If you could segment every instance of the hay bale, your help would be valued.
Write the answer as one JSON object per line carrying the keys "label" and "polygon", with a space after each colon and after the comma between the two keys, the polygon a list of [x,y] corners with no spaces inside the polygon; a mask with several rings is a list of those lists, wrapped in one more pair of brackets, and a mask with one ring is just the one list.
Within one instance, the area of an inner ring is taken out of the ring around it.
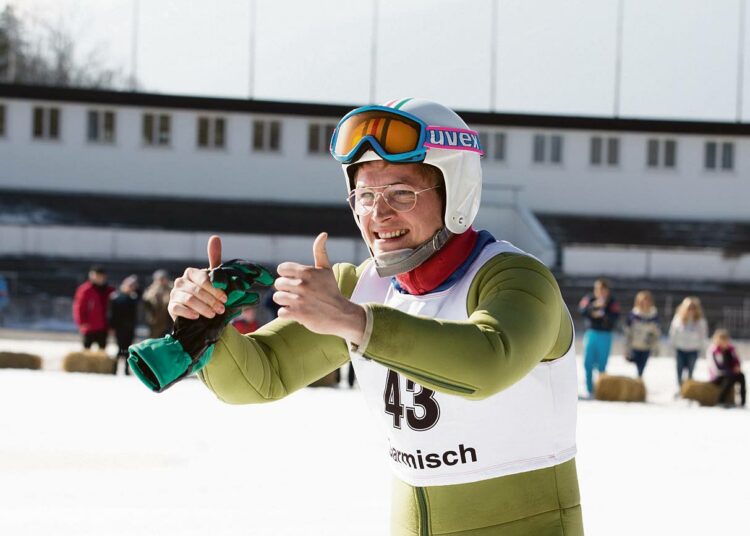
{"label": "hay bale", "polygon": [[604,374],[600,374],[595,385],[595,399],[605,401],[638,402],[645,402],[646,398],[646,389],[642,380],[623,376],[619,376]]}
{"label": "hay bale", "polygon": [[310,385],[310,387],[332,387],[338,385],[337,378],[337,371],[333,371]]}
{"label": "hay bale", "polygon": [[35,355],[26,353],[6,352],[0,352],[0,368],[25,369],[38,370],[42,368],[42,357]]}
{"label": "hay bale", "polygon": [[105,352],[99,351],[83,350],[85,351],[73,352],[66,355],[63,360],[63,370],[70,372],[78,372],[108,374],[115,374],[117,363],[115,359],[109,357]]}
{"label": "hay bale", "polygon": [[[687,380],[683,383],[680,391],[682,398],[696,401],[702,406],[714,406],[719,403],[720,387],[710,382],[704,382],[692,380]],[[731,389],[728,393],[723,403],[731,404],[735,404],[735,390]]]}

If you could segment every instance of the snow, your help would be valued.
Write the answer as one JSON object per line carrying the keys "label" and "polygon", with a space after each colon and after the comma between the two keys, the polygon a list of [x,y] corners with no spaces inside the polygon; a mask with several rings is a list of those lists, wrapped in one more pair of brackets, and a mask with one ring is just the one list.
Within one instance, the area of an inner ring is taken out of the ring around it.
{"label": "snow", "polygon": [[[357,389],[307,389],[277,403],[257,406],[229,406],[218,401],[198,381],[188,380],[157,396],[132,377],[61,373],[60,357],[79,346],[77,340],[43,341],[0,339],[0,351],[30,351],[45,357],[45,371],[0,370],[0,535],[327,535],[384,535],[388,533],[390,479],[385,444]],[[661,535],[750,534],[750,411],[741,409],[703,408],[673,398],[676,390],[673,358],[652,358],[645,372],[650,401],[646,405],[582,401],[579,406],[577,458],[587,535]],[[612,373],[633,373],[633,366],[614,355],[609,368]],[[695,374],[699,379],[706,374],[702,359]]]}

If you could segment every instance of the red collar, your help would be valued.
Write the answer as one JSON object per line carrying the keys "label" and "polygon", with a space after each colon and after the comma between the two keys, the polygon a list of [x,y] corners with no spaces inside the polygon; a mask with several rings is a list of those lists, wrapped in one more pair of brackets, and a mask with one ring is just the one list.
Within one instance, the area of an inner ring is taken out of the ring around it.
{"label": "red collar", "polygon": [[459,235],[455,235],[447,242],[445,246],[418,267],[408,272],[395,276],[402,289],[413,295],[423,295],[435,289],[447,279],[459,268],[468,257],[476,244],[479,234],[475,229],[471,228]]}

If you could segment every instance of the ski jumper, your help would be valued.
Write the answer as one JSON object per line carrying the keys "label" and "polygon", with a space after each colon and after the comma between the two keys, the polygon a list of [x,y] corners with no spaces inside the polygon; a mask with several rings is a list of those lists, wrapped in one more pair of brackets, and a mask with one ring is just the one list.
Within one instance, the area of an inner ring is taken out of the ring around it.
{"label": "ski jumper", "polygon": [[399,292],[389,279],[378,278],[369,260],[358,267],[341,263],[332,267],[342,293],[365,306],[369,318],[363,344],[354,351],[339,337],[315,334],[296,323],[279,318],[246,337],[231,329],[225,330],[205,368],[198,375],[219,398],[230,403],[257,403],[279,399],[307,385],[352,359],[365,398],[390,438],[389,456],[396,476],[393,495],[392,535],[583,535],[575,459],[575,422],[576,386],[572,323],[553,276],[540,262],[502,241],[486,245],[467,268],[449,287],[421,295]]}

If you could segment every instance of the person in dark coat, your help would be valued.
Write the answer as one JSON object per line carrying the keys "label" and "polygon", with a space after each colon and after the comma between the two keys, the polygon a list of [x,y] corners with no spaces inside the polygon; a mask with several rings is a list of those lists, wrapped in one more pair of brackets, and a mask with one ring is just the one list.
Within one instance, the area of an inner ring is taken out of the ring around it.
{"label": "person in dark coat", "polygon": [[107,284],[107,273],[101,266],[93,265],[88,272],[88,280],[79,286],[75,292],[73,304],[73,318],[83,338],[83,345],[86,350],[90,348],[95,342],[101,350],[105,350],[108,332],[108,323],[107,314],[110,294],[114,291],[113,287]]}
{"label": "person in dark coat", "polygon": [[118,347],[117,359],[123,359],[125,363],[125,375],[129,374],[128,355],[128,348],[134,341],[138,305],[140,298],[138,291],[138,280],[136,275],[130,275],[123,280],[118,290],[111,294],[109,312],[109,325],[114,332]]}

